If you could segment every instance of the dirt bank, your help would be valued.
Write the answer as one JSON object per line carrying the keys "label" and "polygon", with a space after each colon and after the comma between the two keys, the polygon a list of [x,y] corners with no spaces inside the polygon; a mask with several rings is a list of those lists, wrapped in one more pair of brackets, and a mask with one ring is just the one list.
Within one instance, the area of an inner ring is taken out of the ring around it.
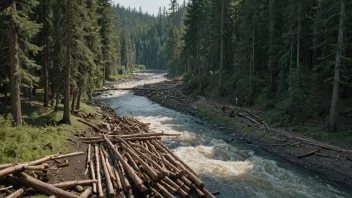
{"label": "dirt bank", "polygon": [[253,145],[259,149],[268,152],[297,165],[304,167],[311,170],[324,177],[347,187],[352,187],[352,151],[347,148],[340,148],[306,137],[299,133],[292,132],[277,128],[267,128],[266,124],[262,119],[259,112],[249,109],[242,108],[234,106],[233,108],[236,115],[233,119],[229,117],[228,112],[223,113],[221,109],[223,102],[195,95],[188,93],[183,90],[183,85],[181,80],[170,80],[165,82],[141,86],[139,90],[134,90],[136,95],[144,96],[161,105],[184,113],[196,116],[208,122],[214,127],[230,135],[234,138]]}

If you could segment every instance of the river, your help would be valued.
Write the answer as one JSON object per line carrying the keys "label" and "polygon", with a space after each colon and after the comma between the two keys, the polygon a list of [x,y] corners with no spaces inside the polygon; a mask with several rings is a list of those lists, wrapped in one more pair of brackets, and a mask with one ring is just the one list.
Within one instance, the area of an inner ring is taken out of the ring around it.
{"label": "river", "polygon": [[[199,119],[161,106],[148,100],[147,98],[133,95],[131,92],[123,91],[112,91],[95,99],[115,109],[116,113],[123,116],[132,116],[139,120],[147,123],[151,123],[150,128],[156,132],[175,133],[183,134],[178,138],[164,138],[162,141],[197,172],[204,182],[206,187],[211,191],[220,191],[219,198],[262,197],[275,198],[279,198],[290,197],[294,198],[301,197],[352,197],[352,192],[329,183],[315,174],[279,159],[259,150],[254,147],[232,139],[229,135],[215,129],[209,124]],[[159,82],[165,80],[162,74],[147,73],[148,79],[141,81],[119,84],[118,87],[123,88],[149,83]]]}

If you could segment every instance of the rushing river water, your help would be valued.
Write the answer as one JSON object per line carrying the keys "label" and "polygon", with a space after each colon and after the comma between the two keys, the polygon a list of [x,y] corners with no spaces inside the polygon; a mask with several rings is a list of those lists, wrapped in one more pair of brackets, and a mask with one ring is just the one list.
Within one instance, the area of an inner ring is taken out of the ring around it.
{"label": "rushing river water", "polygon": [[[151,123],[150,128],[156,132],[175,133],[179,133],[183,135],[176,139],[172,138],[166,138],[162,141],[187,163],[200,175],[206,186],[210,191],[219,191],[222,193],[216,197],[226,198],[249,197],[265,197],[272,198],[276,197],[281,198],[290,197],[294,198],[301,197],[352,197],[352,193],[345,189],[341,189],[329,184],[324,180],[307,171],[303,171],[294,166],[269,156],[268,158],[267,153],[257,152],[254,148],[237,141],[231,141],[231,137],[213,128],[207,123],[196,118],[161,106],[150,101],[147,98],[133,95],[131,92],[121,91],[114,91],[95,99],[114,108],[119,115],[126,116],[132,116],[143,122]],[[147,83],[153,83],[165,80],[160,74],[145,74],[150,76],[150,80],[146,80],[133,83],[126,83],[117,86],[122,87],[130,87]]]}

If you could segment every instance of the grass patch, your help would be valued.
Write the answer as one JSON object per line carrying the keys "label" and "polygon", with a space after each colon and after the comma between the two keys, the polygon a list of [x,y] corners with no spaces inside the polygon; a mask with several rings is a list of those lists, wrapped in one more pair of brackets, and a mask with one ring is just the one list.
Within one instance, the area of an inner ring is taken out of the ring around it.
{"label": "grass patch", "polygon": [[[78,117],[71,115],[71,125],[57,125],[62,118],[63,114],[63,107],[60,103],[59,109],[56,113],[52,107],[43,107],[42,98],[42,94],[37,94],[32,101],[22,100],[22,113],[24,124],[18,127],[12,127],[12,119],[10,115],[6,116],[0,116],[0,163],[21,162],[34,160],[48,155],[60,152],[65,153],[72,152],[73,148],[71,144],[66,139],[77,133],[84,133],[89,128],[78,121]],[[81,105],[81,109],[89,113],[96,113],[95,109],[82,102]],[[101,123],[101,118],[95,118],[89,122],[96,124]]]}

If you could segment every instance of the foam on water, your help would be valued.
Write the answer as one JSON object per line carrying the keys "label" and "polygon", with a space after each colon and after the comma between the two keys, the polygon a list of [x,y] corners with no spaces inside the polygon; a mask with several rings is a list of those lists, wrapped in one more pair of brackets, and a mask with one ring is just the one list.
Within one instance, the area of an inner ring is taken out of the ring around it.
{"label": "foam on water", "polygon": [[229,176],[234,177],[246,174],[253,169],[253,163],[246,161],[225,161],[212,159],[214,155],[214,148],[205,146],[198,146],[196,147],[179,147],[174,149],[174,153],[181,158],[189,165],[199,174],[203,174],[211,176],[214,176],[218,178],[229,177]]}
{"label": "foam on water", "polygon": [[[280,163],[264,155],[258,155],[255,151],[253,147],[242,145],[238,142],[229,141],[231,137],[215,129],[198,119],[163,107],[150,101],[143,97],[133,95],[129,92],[123,91],[118,91],[113,93],[111,98],[103,97],[99,97],[99,100],[109,105],[115,109],[117,113],[123,116],[132,116],[141,121],[146,123],[150,123],[150,129],[156,132],[173,133],[182,134],[176,138],[171,137],[163,138],[162,141],[199,174],[207,187],[211,191],[221,191],[221,195],[217,198],[248,197],[268,197],[273,198],[290,197],[294,198],[299,197],[342,197],[352,197],[352,193],[343,189],[328,185],[327,182],[311,174],[299,170],[293,166],[285,163]],[[131,87],[136,83],[127,83],[122,86]]]}

